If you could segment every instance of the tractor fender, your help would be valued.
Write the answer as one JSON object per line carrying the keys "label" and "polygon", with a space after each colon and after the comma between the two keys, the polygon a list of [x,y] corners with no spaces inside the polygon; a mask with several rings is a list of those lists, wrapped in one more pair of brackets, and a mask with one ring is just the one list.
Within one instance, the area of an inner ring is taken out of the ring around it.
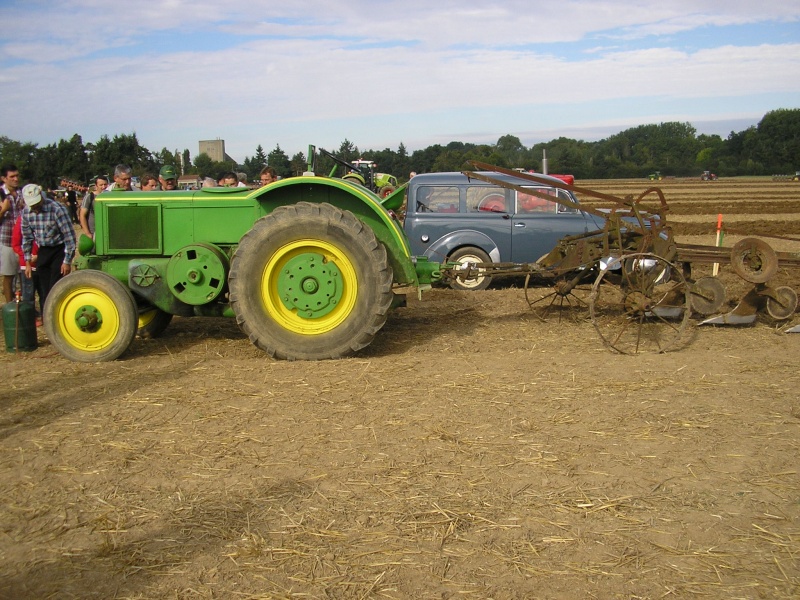
{"label": "tractor fender", "polygon": [[371,228],[380,242],[385,246],[393,271],[395,283],[418,285],[418,278],[406,235],[397,219],[384,208],[379,197],[368,189],[339,179],[307,175],[280,180],[257,190],[253,194],[260,204],[262,215],[270,214],[275,208],[300,202],[327,203],[352,213],[361,221]]}
{"label": "tractor fender", "polygon": [[500,262],[500,252],[498,247],[490,237],[476,230],[459,230],[447,234],[432,242],[425,252],[425,256],[431,260],[442,262],[456,250],[463,247],[475,247],[480,249],[487,253],[493,262]]}

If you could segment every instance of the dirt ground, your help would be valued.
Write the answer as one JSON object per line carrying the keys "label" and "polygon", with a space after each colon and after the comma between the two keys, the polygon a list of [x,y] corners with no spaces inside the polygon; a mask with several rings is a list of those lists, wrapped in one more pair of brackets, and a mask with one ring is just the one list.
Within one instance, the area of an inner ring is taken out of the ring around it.
{"label": "dirt ground", "polygon": [[[516,280],[475,293],[436,289],[396,310],[370,347],[353,358],[312,363],[272,361],[247,341],[232,319],[175,319],[162,338],[136,341],[119,361],[94,365],[69,363],[41,335],[38,351],[0,356],[0,599],[67,598],[497,598],[797,598],[800,594],[800,372],[800,338],[765,320],[742,329],[691,326],[684,348],[667,354],[617,355],[604,348],[585,312],[540,322],[532,313]],[[799,289],[797,273],[780,275]]]}

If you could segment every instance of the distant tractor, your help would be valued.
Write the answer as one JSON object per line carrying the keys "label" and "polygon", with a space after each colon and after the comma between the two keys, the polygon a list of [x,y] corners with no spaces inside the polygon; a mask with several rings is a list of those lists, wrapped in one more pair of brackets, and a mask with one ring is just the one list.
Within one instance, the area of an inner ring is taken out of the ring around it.
{"label": "distant tractor", "polygon": [[706,181],[714,181],[718,179],[718,176],[708,170],[705,170],[701,176],[701,180]]}
{"label": "distant tractor", "polygon": [[782,174],[775,174],[771,177],[773,181],[789,181],[796,182],[800,181],[800,170],[797,170],[794,175]]}
{"label": "distant tractor", "polygon": [[663,179],[663,177],[660,171],[655,171],[655,172],[648,175],[648,179],[652,181],[658,180],[659,181]]}
{"label": "distant tractor", "polygon": [[381,173],[375,171],[377,164],[372,161],[359,159],[350,163],[321,148],[315,149],[336,163],[328,177],[333,177],[336,170],[336,165],[341,166],[345,169],[345,173],[340,179],[365,187],[376,194],[382,199],[392,194],[399,186],[396,177],[389,174]]}
{"label": "distant tractor", "polygon": [[397,189],[398,185],[397,179],[392,175],[375,171],[377,166],[375,162],[367,160],[360,159],[351,162],[355,169],[342,176],[342,179],[354,181],[372,190],[381,198],[385,198]]}

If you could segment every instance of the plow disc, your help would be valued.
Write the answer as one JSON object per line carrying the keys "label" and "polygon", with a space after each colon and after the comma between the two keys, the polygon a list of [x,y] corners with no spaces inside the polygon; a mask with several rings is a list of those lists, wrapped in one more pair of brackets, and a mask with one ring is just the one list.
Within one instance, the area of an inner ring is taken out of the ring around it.
{"label": "plow disc", "polygon": [[702,315],[711,315],[719,311],[725,301],[726,294],[724,285],[717,277],[707,276],[699,279],[691,285],[690,290],[691,306],[692,310]]}
{"label": "plow disc", "polygon": [[725,314],[703,320],[700,325],[745,325],[754,323],[757,318],[759,311],[763,311],[773,319],[778,321],[790,318],[797,308],[798,300],[797,294],[791,287],[785,286],[774,288],[762,284],[758,284],[745,294],[734,309]]}
{"label": "plow disc", "polygon": [[796,292],[791,287],[785,286],[775,288],[774,293],[767,295],[765,303],[765,309],[768,315],[776,320],[785,320],[792,316],[796,309],[798,304],[798,297]]}

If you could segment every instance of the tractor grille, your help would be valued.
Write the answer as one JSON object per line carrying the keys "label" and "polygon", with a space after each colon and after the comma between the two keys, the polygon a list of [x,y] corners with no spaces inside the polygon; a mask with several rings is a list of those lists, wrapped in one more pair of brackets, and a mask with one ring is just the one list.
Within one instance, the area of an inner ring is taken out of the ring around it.
{"label": "tractor grille", "polygon": [[111,204],[108,208],[108,251],[160,252],[160,206],[156,205],[145,206],[129,205],[115,206]]}

